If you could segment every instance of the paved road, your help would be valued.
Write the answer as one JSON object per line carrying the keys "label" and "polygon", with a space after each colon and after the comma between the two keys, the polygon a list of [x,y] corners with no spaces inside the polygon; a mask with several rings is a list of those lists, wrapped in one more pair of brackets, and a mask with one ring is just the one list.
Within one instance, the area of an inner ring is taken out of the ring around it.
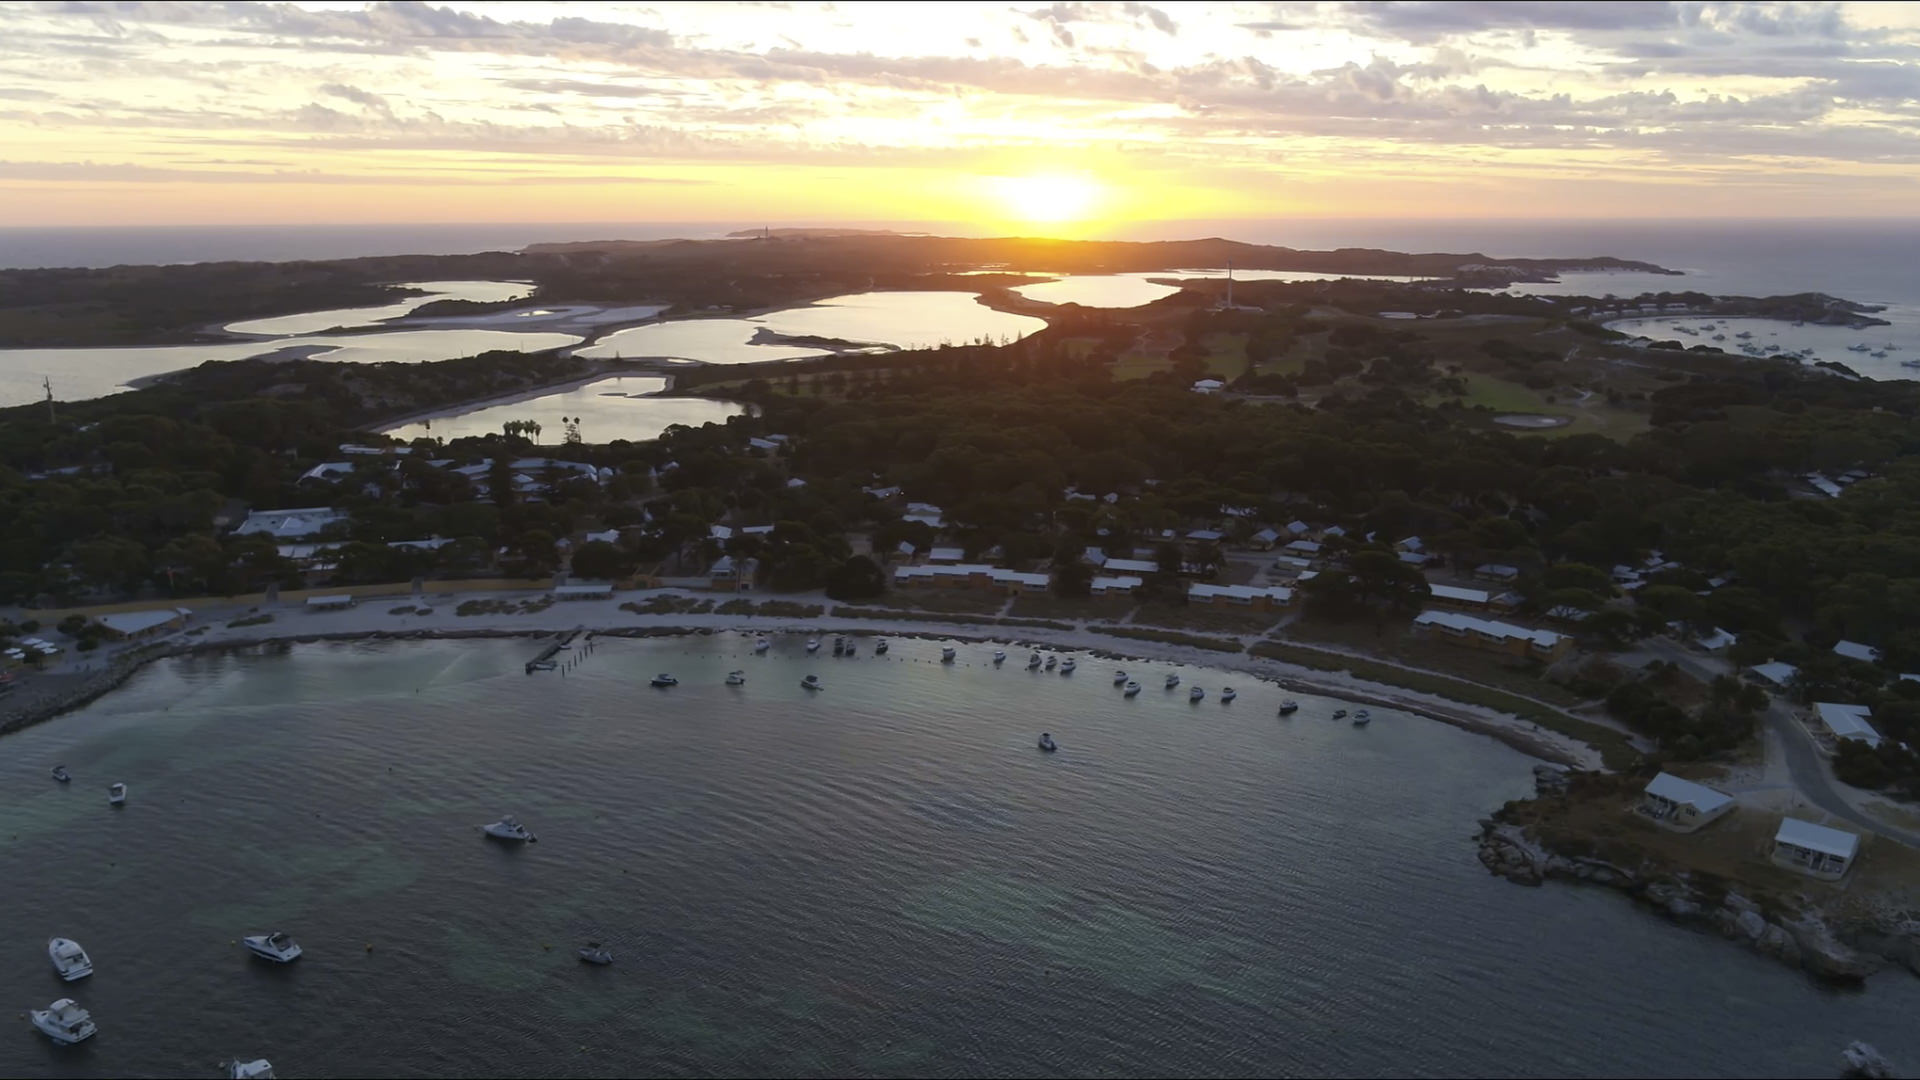
{"label": "paved road", "polygon": [[[1762,717],[1776,737],[1772,742],[1781,748],[1796,792],[1810,804],[1865,830],[1911,847],[1920,848],[1920,835],[1890,826],[1855,807],[1837,790],[1824,754],[1798,720],[1790,703],[1775,695]],[[1732,674],[1730,663],[1663,641],[1643,642],[1636,658],[1669,660],[1696,677],[1710,683],[1718,675]]]}

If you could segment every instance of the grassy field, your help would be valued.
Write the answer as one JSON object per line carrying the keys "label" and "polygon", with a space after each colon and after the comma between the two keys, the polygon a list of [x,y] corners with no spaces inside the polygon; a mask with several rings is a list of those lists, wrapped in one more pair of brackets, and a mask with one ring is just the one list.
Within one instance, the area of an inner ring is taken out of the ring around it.
{"label": "grassy field", "polygon": [[1287,626],[1286,638],[1310,645],[1318,644],[1344,648],[1419,668],[1449,672],[1471,681],[1568,708],[1584,702],[1570,691],[1537,675],[1538,668],[1513,658],[1437,642],[1413,635],[1405,625],[1389,626],[1379,633],[1367,622],[1339,623],[1302,619]]}
{"label": "grassy field", "polygon": [[1409,670],[1387,662],[1357,658],[1287,642],[1267,640],[1253,644],[1250,653],[1321,670],[1351,672],[1355,677],[1506,712],[1594,745],[1610,768],[1627,768],[1639,755],[1620,731],[1569,715],[1562,711],[1503,691],[1463,680]]}
{"label": "grassy field", "polygon": [[916,588],[892,591],[872,601],[874,605],[942,613],[997,614],[1007,603],[1007,596],[999,592],[973,589]]}
{"label": "grassy field", "polygon": [[1276,624],[1284,615],[1279,611],[1246,611],[1230,608],[1216,608],[1210,605],[1192,605],[1142,604],[1133,621],[1138,624],[1207,632],[1248,634],[1262,632]]}
{"label": "grassy field", "polygon": [[1012,616],[1061,620],[1095,620],[1114,621],[1123,617],[1137,606],[1137,601],[1128,596],[1095,597],[1071,599],[1052,595],[1024,594],[1016,598],[1008,613]]}
{"label": "grassy field", "polygon": [[1172,364],[1164,355],[1137,350],[1130,350],[1121,354],[1110,370],[1113,381],[1131,381],[1145,378],[1152,374],[1171,370]]}
{"label": "grassy field", "polygon": [[1113,636],[1137,640],[1144,640],[1227,653],[1238,653],[1244,650],[1240,641],[1234,639],[1210,637],[1173,631],[1130,626],[1097,627],[1097,632]]}

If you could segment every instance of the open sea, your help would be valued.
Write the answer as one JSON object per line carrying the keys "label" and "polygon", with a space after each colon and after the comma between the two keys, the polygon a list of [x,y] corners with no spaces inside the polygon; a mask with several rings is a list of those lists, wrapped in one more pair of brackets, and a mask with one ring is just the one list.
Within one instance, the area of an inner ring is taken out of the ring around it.
{"label": "open sea", "polygon": [[[1199,706],[1159,687],[1166,664],[1127,665],[1148,689],[1122,700],[1107,662],[1086,658],[1074,676],[990,665],[987,646],[960,644],[958,664],[938,663],[938,642],[897,640],[890,657],[807,655],[794,634],[757,657],[745,635],[601,640],[558,673],[523,675],[531,640],[297,644],[163,661],[83,710],[0,740],[0,998],[20,1012],[73,993],[101,1025],[91,1043],[59,1049],[18,1018],[0,1041],[0,1076],[212,1076],[225,1059],[266,1056],[284,1076],[984,1075],[1833,1076],[1840,1047],[1864,1037],[1900,1062],[1920,1061],[1920,979],[1882,974],[1863,992],[1835,992],[1731,944],[1671,926],[1605,889],[1512,886],[1478,866],[1471,838],[1477,818],[1530,788],[1529,759],[1489,739],[1383,708],[1364,730],[1326,717],[1335,702],[1303,695],[1297,717],[1276,719],[1279,688],[1195,667],[1179,673],[1210,692]],[[73,936],[91,952],[97,974],[75,985],[57,981],[43,951],[49,935]],[[277,928],[292,933],[307,955],[284,969],[248,958],[237,938]],[[483,839],[479,825],[516,814],[540,840],[514,849]],[[587,938],[611,943],[616,964],[589,968],[571,950]],[[111,781],[131,787],[124,809],[104,802]],[[677,674],[679,687],[648,689],[655,671]],[[1057,737],[1058,754],[1034,749],[1041,728]],[[75,774],[66,787],[46,775],[58,762]]]}

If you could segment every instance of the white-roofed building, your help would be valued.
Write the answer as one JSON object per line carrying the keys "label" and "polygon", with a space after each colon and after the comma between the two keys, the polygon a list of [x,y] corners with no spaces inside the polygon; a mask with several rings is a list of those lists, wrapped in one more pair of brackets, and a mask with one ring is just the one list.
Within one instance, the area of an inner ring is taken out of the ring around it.
{"label": "white-roofed building", "polygon": [[292,540],[317,535],[328,527],[349,521],[349,515],[329,507],[253,511],[233,531],[238,535],[262,534],[278,540]]}
{"label": "white-roofed building", "polygon": [[1224,389],[1225,385],[1221,380],[1208,378],[1199,380],[1193,383],[1191,387],[1192,392],[1203,394],[1215,394]]}
{"label": "white-roofed building", "polygon": [[1116,576],[1098,575],[1091,580],[1090,589],[1093,595],[1131,595],[1143,585],[1143,579],[1137,576],[1125,575]]}
{"label": "white-roofed building", "polygon": [[1817,702],[1813,705],[1822,723],[1837,739],[1849,739],[1862,742],[1876,748],[1884,739],[1870,723],[1871,711],[1869,706],[1828,702]]}
{"label": "white-roofed building", "polygon": [[1222,607],[1245,607],[1258,610],[1288,607],[1293,600],[1293,589],[1281,586],[1262,587],[1243,585],[1218,585],[1198,583],[1188,586],[1187,597],[1189,604]]}
{"label": "white-roofed building", "polygon": [[1318,558],[1322,550],[1322,545],[1317,542],[1305,540],[1295,540],[1286,544],[1283,550],[1296,555],[1309,558]]}
{"label": "white-roofed building", "polygon": [[1149,560],[1110,558],[1103,564],[1102,569],[1117,574],[1154,574],[1159,572],[1159,567],[1157,562]]}
{"label": "white-roofed building", "polygon": [[1196,529],[1187,533],[1185,538],[1190,541],[1199,542],[1219,542],[1225,535],[1216,530],[1204,529]]}
{"label": "white-roofed building", "polygon": [[351,475],[355,466],[350,462],[324,462],[313,467],[301,475],[296,482],[333,482]]}
{"label": "white-roofed building", "polygon": [[1490,594],[1484,590],[1442,585],[1429,585],[1431,597],[1434,601],[1460,607],[1475,608],[1484,608],[1489,604]]}
{"label": "white-roofed building", "polygon": [[105,631],[110,638],[128,640],[153,637],[179,629],[185,625],[188,613],[186,608],[110,614],[96,617],[93,621]]}
{"label": "white-roofed building", "polygon": [[1730,812],[1736,804],[1732,796],[1698,783],[1661,772],[1643,790],[1643,798],[1639,811],[1661,826],[1679,832],[1693,832]]}
{"label": "white-roofed building", "polygon": [[963,548],[952,546],[935,546],[928,551],[927,558],[928,563],[936,563],[957,564],[965,561],[965,552]]}
{"label": "white-roofed building", "polygon": [[1480,580],[1504,584],[1517,580],[1520,572],[1517,567],[1501,564],[1483,564],[1474,570],[1474,577]]}
{"label": "white-roofed building", "polygon": [[310,611],[338,610],[353,607],[356,601],[352,594],[335,594],[313,595],[306,598],[305,606]]}
{"label": "white-roofed building", "polygon": [[1280,532],[1274,528],[1268,527],[1260,530],[1251,535],[1248,539],[1249,546],[1257,550],[1269,550],[1279,542]]}
{"label": "white-roofed building", "polygon": [[1746,670],[1749,675],[1764,682],[1779,688],[1787,688],[1798,673],[1798,669],[1793,665],[1778,661],[1773,661],[1767,663],[1754,665]]}
{"label": "white-roofed building", "polygon": [[1561,634],[1541,629],[1533,629],[1450,611],[1428,610],[1413,619],[1413,631],[1462,645],[1546,661],[1556,659],[1571,645],[1571,639]]}
{"label": "white-roofed building", "polygon": [[1880,653],[1878,649],[1864,644],[1841,639],[1831,650],[1835,653],[1849,659],[1866,662],[1875,662],[1879,659]]}
{"label": "white-roofed building", "polygon": [[1723,629],[1715,627],[1710,634],[1699,636],[1696,640],[1695,644],[1702,649],[1709,652],[1715,652],[1729,647],[1738,641],[1737,635]]}
{"label": "white-roofed building", "polygon": [[583,543],[612,543],[616,544],[620,541],[621,535],[619,529],[608,529],[603,531],[586,532],[583,536]]}
{"label": "white-roofed building", "polygon": [[1859,838],[1857,834],[1789,817],[1783,819],[1773,840],[1771,859],[1775,864],[1824,880],[1837,880],[1847,872],[1858,854]]}

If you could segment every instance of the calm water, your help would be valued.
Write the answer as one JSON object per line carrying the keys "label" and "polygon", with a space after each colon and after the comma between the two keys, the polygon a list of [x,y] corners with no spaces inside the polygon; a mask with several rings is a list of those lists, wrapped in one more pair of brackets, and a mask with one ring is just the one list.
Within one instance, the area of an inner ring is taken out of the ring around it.
{"label": "calm water", "polygon": [[[1122,308],[1142,305],[1177,293],[1179,288],[1156,283],[1154,279],[1185,278],[1226,278],[1225,269],[1179,269],[1166,271],[1101,275],[1063,275],[1059,280],[1015,287],[1011,290],[1031,300],[1057,304],[1074,303],[1089,307]],[[1270,280],[1293,282],[1335,281],[1345,279],[1406,282],[1426,280],[1418,277],[1377,275],[1346,275],[1315,272],[1235,269],[1234,278],[1240,281]]]}
{"label": "calm water", "polygon": [[385,433],[407,440],[425,436],[451,439],[501,432],[503,423],[513,420],[533,420],[543,424],[542,441],[555,444],[564,430],[564,417],[578,417],[582,438],[595,444],[620,439],[635,441],[654,439],[670,425],[698,426],[708,422],[722,422],[747,410],[739,404],[703,399],[649,397],[665,388],[668,380],[658,376],[620,375],[597,380],[572,389],[389,428]]}
{"label": "calm water", "polygon": [[[1278,691],[1239,679],[1240,701],[1194,706],[1157,688],[1163,665],[1139,666],[1150,689],[1126,702],[1097,661],[1070,677],[991,667],[980,645],[943,667],[933,643],[897,641],[892,658],[805,656],[794,635],[755,658],[746,637],[604,641],[568,674],[522,675],[529,641],[325,644],[161,663],[83,711],[0,741],[6,935],[0,997],[22,1011],[72,991],[102,1025],[91,1045],[59,1050],[20,1021],[0,1043],[0,1075],[195,1076],[229,1056],[269,1056],[285,1075],[1756,1075],[1827,1075],[1846,1040],[1866,1037],[1899,1061],[1920,1059],[1920,982],[1884,976],[1864,994],[1836,994],[1730,945],[1671,927],[1601,890],[1517,888],[1483,872],[1468,838],[1479,815],[1529,787],[1528,759],[1486,739],[1383,709],[1367,730],[1321,719],[1331,703],[1306,697],[1296,719],[1275,719]],[[248,960],[235,938],[276,927],[295,933],[308,955],[284,970]],[[43,949],[50,935],[74,936],[92,952],[98,974],[72,988],[54,979]],[[482,840],[477,825],[516,813],[542,840],[517,851]],[[611,941],[618,963],[589,969],[569,954],[583,938]],[[102,788],[129,782],[126,808],[109,810]],[[1186,668],[1186,680],[1217,691],[1225,676]],[[1049,757],[1032,748],[1042,726],[1062,745]],[[644,681],[665,669],[683,685],[655,692]],[[65,788],[45,776],[56,761],[76,774]],[[744,688],[720,685],[733,667],[749,672]],[[796,685],[810,671],[827,685],[814,695]]]}
{"label": "calm water", "polygon": [[962,344],[985,338],[995,342],[1017,340],[1046,326],[1042,319],[994,310],[977,302],[976,294],[951,291],[866,292],[827,299],[809,305],[772,312],[758,317],[677,320],[619,330],[578,351],[580,355],[603,358],[676,358],[723,364],[789,359],[822,354],[822,347],[751,343],[752,337],[763,328],[776,333],[891,345],[904,349],[927,348],[947,343]]}
{"label": "calm water", "polygon": [[224,327],[231,333],[277,336],[318,333],[332,329],[371,326],[404,316],[425,304],[450,299],[489,303],[515,299],[529,295],[533,287],[530,283],[486,281],[435,281],[404,283],[400,287],[424,290],[425,294],[386,305],[313,312],[237,322]]}

